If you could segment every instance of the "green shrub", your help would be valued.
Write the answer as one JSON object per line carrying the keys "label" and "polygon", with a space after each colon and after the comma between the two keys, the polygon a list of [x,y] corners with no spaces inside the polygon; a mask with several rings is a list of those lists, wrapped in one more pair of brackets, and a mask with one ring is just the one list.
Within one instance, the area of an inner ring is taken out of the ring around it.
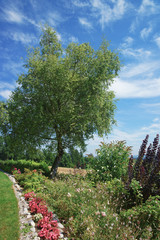
{"label": "green shrub", "polygon": [[20,174],[19,173],[15,173],[15,175],[14,175],[16,179],[19,183],[24,189],[26,191],[34,191],[35,193],[42,192],[43,192],[44,184],[46,179],[47,178],[40,173],[42,172],[39,172],[35,169],[31,171],[32,170],[26,169],[24,169],[24,173]]}
{"label": "green shrub", "polygon": [[97,157],[92,159],[90,166],[94,171],[90,173],[88,173],[88,177],[93,181],[97,182],[98,181],[105,181],[110,180],[114,178],[120,179],[121,178],[126,174],[129,158],[131,151],[131,147],[127,147],[125,141],[119,141],[115,142],[112,142],[108,144],[103,143],[100,145],[100,149],[97,150]]}
{"label": "green shrub", "polygon": [[21,171],[23,173],[25,168],[32,170],[34,170],[34,169],[43,171],[43,173],[47,176],[49,176],[50,172],[50,171],[47,164],[44,162],[39,162],[39,163],[34,161],[28,160],[8,160],[4,161],[0,160],[0,169],[1,169],[6,172],[11,173],[12,173],[13,168],[15,167]]}
{"label": "green shrub", "polygon": [[160,196],[154,196],[150,197],[149,197],[147,201],[144,203],[138,206],[132,208],[126,211],[121,211],[120,214],[123,222],[124,220],[127,224],[129,219],[129,225],[133,225],[137,228],[139,228],[139,236],[137,237],[142,237],[140,238],[145,239],[150,236],[150,239],[160,239],[160,234],[159,230],[160,226]]}

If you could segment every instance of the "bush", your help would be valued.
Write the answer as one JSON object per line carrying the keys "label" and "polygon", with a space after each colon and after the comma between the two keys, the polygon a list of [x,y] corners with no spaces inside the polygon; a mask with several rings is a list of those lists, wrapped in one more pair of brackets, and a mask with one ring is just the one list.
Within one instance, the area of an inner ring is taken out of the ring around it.
{"label": "bush", "polygon": [[144,203],[138,206],[132,208],[126,211],[121,211],[120,214],[123,222],[124,220],[127,224],[129,218],[130,222],[129,224],[139,229],[139,237],[146,239],[146,237],[150,237],[150,239],[159,239],[160,235],[159,231],[160,223],[160,196],[156,196],[152,197],[148,197],[150,198]]}
{"label": "bush", "polygon": [[131,147],[127,147],[125,144],[125,141],[118,141],[116,142],[112,142],[108,144],[103,143],[100,145],[100,149],[97,150],[97,157],[92,159],[90,166],[94,171],[88,174],[89,178],[96,182],[97,181],[105,181],[110,180],[115,178],[119,179],[123,177],[126,174],[129,158],[131,151]]}
{"label": "bush", "polygon": [[42,172],[39,172],[35,169],[31,171],[32,170],[27,169],[24,169],[24,173],[20,174],[19,173],[14,171],[14,175],[16,179],[19,183],[24,189],[26,191],[33,191],[37,193],[38,192],[43,192],[44,184],[46,179],[47,178],[40,173]]}
{"label": "bush", "polygon": [[29,160],[8,160],[4,161],[0,160],[0,169],[1,169],[6,172],[11,173],[12,173],[13,168],[15,167],[19,169],[23,173],[25,168],[32,170],[37,169],[35,170],[40,170],[45,174],[43,175],[49,176],[50,172],[50,171],[47,164],[44,162],[39,162],[39,163]]}

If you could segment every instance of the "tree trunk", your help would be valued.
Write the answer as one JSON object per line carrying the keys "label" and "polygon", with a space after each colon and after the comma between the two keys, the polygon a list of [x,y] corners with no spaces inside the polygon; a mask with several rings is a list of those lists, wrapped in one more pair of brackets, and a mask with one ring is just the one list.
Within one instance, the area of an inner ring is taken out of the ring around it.
{"label": "tree trunk", "polygon": [[57,151],[57,155],[54,161],[51,169],[51,173],[50,175],[52,179],[55,178],[55,177],[57,173],[58,167],[64,153],[64,151],[62,145],[61,137],[59,137],[58,142]]}
{"label": "tree trunk", "polygon": [[55,178],[55,177],[57,173],[58,167],[63,155],[63,151],[59,153],[58,153],[53,163],[51,170],[51,177],[52,179]]}

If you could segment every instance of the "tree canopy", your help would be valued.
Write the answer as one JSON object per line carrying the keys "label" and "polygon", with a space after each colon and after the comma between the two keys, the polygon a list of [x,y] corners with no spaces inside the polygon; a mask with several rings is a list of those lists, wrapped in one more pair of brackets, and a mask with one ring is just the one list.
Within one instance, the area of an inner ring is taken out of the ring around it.
{"label": "tree canopy", "polygon": [[58,165],[66,148],[76,146],[83,148],[86,140],[92,138],[94,133],[96,133],[101,136],[110,132],[113,124],[115,123],[114,114],[116,108],[114,92],[109,90],[109,86],[112,84],[120,69],[120,63],[118,55],[116,52],[109,50],[109,43],[104,40],[98,50],[94,50],[89,43],[70,43],[64,50],[55,32],[50,26],[44,27],[40,42],[39,47],[33,48],[28,51],[28,55],[25,64],[26,72],[20,75],[18,79],[18,87],[13,91],[8,103],[8,107],[10,127],[13,136],[17,144],[34,146],[46,144],[48,142],[55,144],[58,152],[52,167],[52,178],[56,173]]}

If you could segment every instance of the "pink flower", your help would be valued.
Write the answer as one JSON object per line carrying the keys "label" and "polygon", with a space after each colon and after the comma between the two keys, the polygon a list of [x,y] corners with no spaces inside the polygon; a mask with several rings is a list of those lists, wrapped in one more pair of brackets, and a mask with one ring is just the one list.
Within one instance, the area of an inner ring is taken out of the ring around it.
{"label": "pink flower", "polygon": [[50,230],[45,229],[47,228],[42,228],[40,232],[38,234],[39,237],[47,239],[49,231]]}
{"label": "pink flower", "polygon": [[105,212],[101,212],[102,216],[105,217],[106,215],[106,213]]}
{"label": "pink flower", "polygon": [[52,212],[48,212],[48,209],[43,200],[39,198],[36,198],[35,192],[25,193],[25,198],[26,200],[31,199],[29,202],[29,205],[31,213],[40,213],[43,215],[43,219],[39,219],[37,227],[41,229],[38,234],[38,236],[44,239],[51,240],[58,240],[59,236],[60,236],[60,232],[58,228],[58,222],[54,220],[52,220],[53,218],[53,214]]}
{"label": "pink flower", "polygon": [[53,220],[50,222],[53,227],[58,227],[58,222],[55,220]]}
{"label": "pink flower", "polygon": [[94,213],[96,214],[94,215],[100,215],[100,212],[98,211]]}
{"label": "pink flower", "polygon": [[54,230],[54,231],[49,232],[49,235],[47,239],[52,240],[57,240],[59,238],[60,234],[59,230],[57,228],[55,229]]}

